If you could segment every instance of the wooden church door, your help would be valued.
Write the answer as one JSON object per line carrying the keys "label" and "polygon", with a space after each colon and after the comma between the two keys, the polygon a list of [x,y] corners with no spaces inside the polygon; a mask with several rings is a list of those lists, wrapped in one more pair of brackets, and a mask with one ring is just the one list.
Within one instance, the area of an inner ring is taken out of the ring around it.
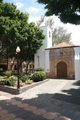
{"label": "wooden church door", "polygon": [[57,65],[57,77],[60,78],[66,78],[67,76],[67,64],[64,62],[59,62]]}

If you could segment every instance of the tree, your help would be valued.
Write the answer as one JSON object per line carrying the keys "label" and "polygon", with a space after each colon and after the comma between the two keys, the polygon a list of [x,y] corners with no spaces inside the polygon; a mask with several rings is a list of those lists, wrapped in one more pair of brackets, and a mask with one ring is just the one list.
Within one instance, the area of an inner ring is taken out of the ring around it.
{"label": "tree", "polygon": [[60,18],[62,22],[67,23],[68,22],[74,24],[80,24],[80,0],[38,0],[39,3],[45,4],[45,9],[47,9],[46,15],[49,15],[47,16],[51,15],[55,14],[56,15],[60,17],[58,18]]}
{"label": "tree", "polygon": [[36,23],[39,28],[40,26],[44,21],[45,25],[46,25],[50,27],[52,29],[53,29],[54,21],[52,18],[45,19],[47,18],[45,16],[41,16],[41,18],[36,22],[38,23]]}
{"label": "tree", "polygon": [[71,34],[72,33],[67,33],[67,29],[66,31],[63,27],[58,27],[60,28],[55,28],[53,32],[52,33],[52,37],[53,39],[52,44],[55,45],[53,44],[58,44],[62,42],[72,43],[70,42]]}
{"label": "tree", "polygon": [[24,61],[25,60],[32,60],[34,55],[39,48],[40,48],[42,44],[43,46],[43,41],[45,37],[43,34],[43,31],[33,23],[29,23],[27,22],[28,20],[28,15],[25,13],[19,11],[13,3],[12,4],[5,2],[6,3],[0,2],[0,42],[2,45],[1,49],[0,47],[0,52],[2,56],[3,54],[7,57],[10,57],[11,58],[15,56],[15,51],[17,46],[20,46],[21,50],[20,55],[20,60]]}
{"label": "tree", "polygon": [[[68,43],[71,43],[70,39],[71,39],[71,33],[66,32],[68,31],[63,28],[63,27],[54,28],[54,20],[52,18],[48,18],[48,19],[45,18],[45,16],[41,17],[41,19],[39,21],[36,22],[39,23],[38,25],[41,25],[44,21],[45,25],[48,25],[52,29],[52,45],[58,44],[62,42],[68,42]],[[54,28],[54,29],[53,29]]]}
{"label": "tree", "polygon": [[41,16],[40,20],[37,21],[37,25],[39,28],[42,22],[43,24],[45,17],[45,16]]}
{"label": "tree", "polygon": [[0,0],[0,3],[4,2],[2,1],[4,0]]}

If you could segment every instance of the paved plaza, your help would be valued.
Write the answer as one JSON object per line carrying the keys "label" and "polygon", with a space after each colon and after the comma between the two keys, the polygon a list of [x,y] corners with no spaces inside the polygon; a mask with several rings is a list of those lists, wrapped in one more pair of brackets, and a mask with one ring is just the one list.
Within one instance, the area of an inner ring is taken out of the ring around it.
{"label": "paved plaza", "polygon": [[30,89],[23,93],[18,95],[14,95],[4,92],[0,91],[0,120],[80,120],[80,92],[79,85],[80,87],[80,82],[75,80],[55,79],[49,79],[48,81],[40,85]]}

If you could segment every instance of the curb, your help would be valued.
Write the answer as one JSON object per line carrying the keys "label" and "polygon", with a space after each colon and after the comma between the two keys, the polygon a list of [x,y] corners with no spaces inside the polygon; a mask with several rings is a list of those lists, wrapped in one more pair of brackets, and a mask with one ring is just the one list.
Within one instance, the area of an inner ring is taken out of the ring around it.
{"label": "curb", "polygon": [[16,95],[20,94],[32,88],[42,84],[49,81],[49,79],[44,80],[39,82],[35,82],[37,83],[32,84],[22,87],[19,89],[9,86],[4,85],[0,85],[0,91],[2,91]]}

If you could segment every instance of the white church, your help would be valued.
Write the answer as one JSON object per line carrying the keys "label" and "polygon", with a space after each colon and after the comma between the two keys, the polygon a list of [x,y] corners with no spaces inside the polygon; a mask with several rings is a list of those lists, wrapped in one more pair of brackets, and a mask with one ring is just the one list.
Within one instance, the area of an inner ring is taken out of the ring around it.
{"label": "white church", "polygon": [[43,27],[39,27],[43,30],[43,34],[47,35],[46,36],[45,40],[43,41],[44,43],[43,47],[42,45],[41,47],[34,56],[34,67],[36,68],[40,66],[43,67],[46,73],[47,77],[52,78],[67,78],[71,79],[80,80],[80,46],[76,46],[72,44],[66,43],[64,42],[59,44],[55,46],[52,46],[52,32],[50,28],[48,27],[50,26],[41,26]]}

